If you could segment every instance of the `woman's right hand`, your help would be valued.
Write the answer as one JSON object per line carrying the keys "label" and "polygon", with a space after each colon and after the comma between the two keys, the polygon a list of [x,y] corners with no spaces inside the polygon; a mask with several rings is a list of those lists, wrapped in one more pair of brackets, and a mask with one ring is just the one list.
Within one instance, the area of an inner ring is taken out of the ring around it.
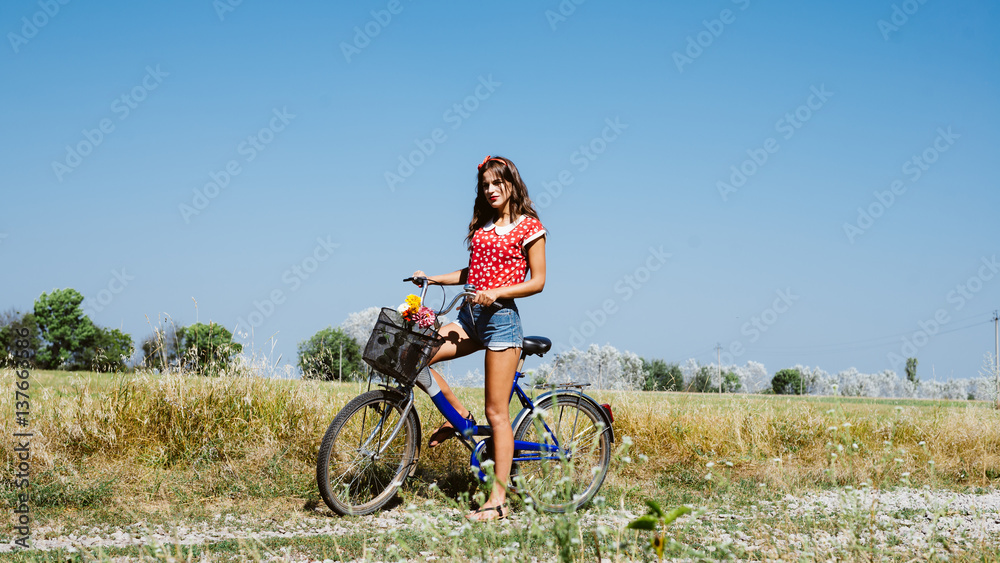
{"label": "woman's right hand", "polygon": [[422,270],[418,270],[413,273],[412,278],[412,283],[415,285],[421,285],[420,279],[428,277]]}

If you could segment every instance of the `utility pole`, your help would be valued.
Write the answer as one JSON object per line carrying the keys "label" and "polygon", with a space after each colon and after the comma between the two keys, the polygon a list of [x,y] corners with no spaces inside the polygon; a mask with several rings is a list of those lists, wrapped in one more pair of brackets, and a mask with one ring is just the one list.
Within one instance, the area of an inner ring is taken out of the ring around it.
{"label": "utility pole", "polygon": [[994,359],[995,361],[994,370],[997,392],[997,396],[995,400],[995,404],[996,408],[1000,408],[1000,315],[998,315],[998,310],[994,310],[995,336],[995,354]]}
{"label": "utility pole", "polygon": [[720,386],[719,388],[720,396],[723,392],[723,381],[721,373],[721,343],[717,343],[718,365],[717,373],[720,381]]}
{"label": "utility pole", "polygon": [[[994,315],[996,347],[995,350],[995,372],[1000,378],[1000,315],[998,315],[998,310],[994,310]],[[997,383],[1000,383],[999,379]]]}
{"label": "utility pole", "polygon": [[341,341],[339,348],[338,372],[338,380],[342,382],[342,362],[343,348],[343,344]]}

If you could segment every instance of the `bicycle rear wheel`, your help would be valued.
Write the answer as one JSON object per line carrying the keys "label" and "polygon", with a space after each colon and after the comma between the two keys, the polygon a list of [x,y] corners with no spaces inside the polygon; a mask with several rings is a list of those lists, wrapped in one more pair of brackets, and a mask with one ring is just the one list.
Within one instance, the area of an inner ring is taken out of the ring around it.
{"label": "bicycle rear wheel", "polygon": [[415,409],[410,410],[395,436],[390,436],[399,424],[406,401],[402,394],[389,390],[372,390],[351,400],[334,418],[324,436],[320,448],[317,463],[317,481],[322,498],[333,511],[342,515],[364,515],[378,510],[391,500],[416,463],[419,454],[420,432],[419,422]]}
{"label": "bicycle rear wheel", "polygon": [[535,411],[523,419],[514,433],[515,440],[537,443],[556,451],[537,451],[516,450],[512,479],[518,491],[541,509],[550,512],[562,512],[579,508],[593,497],[604,481],[610,462],[610,430],[595,406],[577,395],[567,394],[547,397],[535,405]]}

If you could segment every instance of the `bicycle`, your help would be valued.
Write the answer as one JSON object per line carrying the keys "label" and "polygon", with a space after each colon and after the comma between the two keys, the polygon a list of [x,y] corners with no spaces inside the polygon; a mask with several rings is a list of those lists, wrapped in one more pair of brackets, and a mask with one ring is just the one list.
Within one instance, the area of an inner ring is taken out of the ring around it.
{"label": "bicycle", "polygon": [[[431,395],[433,404],[453,427],[456,437],[471,451],[470,464],[484,483],[488,478],[482,466],[492,432],[489,425],[478,425],[460,415],[440,391],[430,394],[438,387],[425,367],[440,344],[435,331],[433,337],[411,331],[412,347],[390,350],[406,358],[406,369],[386,369],[385,350],[401,337],[387,334],[400,327],[391,327],[394,310],[384,308],[363,356],[377,373],[392,377],[379,377],[381,389],[369,389],[347,403],[332,420],[321,442],[317,464],[317,482],[323,500],[331,510],[340,515],[365,515],[379,510],[392,499],[407,477],[414,475],[422,441],[420,420],[414,405],[414,385]],[[613,416],[610,405],[602,405],[582,391],[588,384],[570,383],[554,386],[533,400],[519,385],[526,356],[542,356],[552,348],[550,339],[530,335],[524,338],[509,401],[516,395],[522,408],[512,420],[515,446],[509,490],[522,496],[525,502],[552,513],[578,509],[593,498],[605,479],[610,462],[611,445],[614,441]],[[436,312],[437,317],[449,313],[460,300],[475,296],[475,287],[467,285],[446,308]],[[420,278],[422,304],[430,281]],[[416,349],[424,361],[412,361]]]}

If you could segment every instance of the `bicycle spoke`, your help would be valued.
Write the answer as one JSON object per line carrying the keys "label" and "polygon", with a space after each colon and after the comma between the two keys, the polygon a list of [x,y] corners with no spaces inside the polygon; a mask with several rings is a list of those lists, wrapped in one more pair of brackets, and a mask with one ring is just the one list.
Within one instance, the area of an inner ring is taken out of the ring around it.
{"label": "bicycle spoke", "polygon": [[[317,474],[321,494],[326,504],[340,514],[367,514],[378,509],[391,499],[407,475],[417,450],[417,421],[415,413],[402,419],[404,398],[391,390],[377,390],[361,395],[345,406],[331,424],[321,446]],[[398,431],[388,440],[398,426]]]}
{"label": "bicycle spoke", "polygon": [[545,403],[532,420],[527,420],[520,425],[515,439],[558,448],[555,452],[521,450],[517,455],[518,477],[526,494],[544,510],[563,511],[580,505],[591,498],[603,481],[610,458],[609,441],[598,412],[594,407],[575,396],[558,396]]}

